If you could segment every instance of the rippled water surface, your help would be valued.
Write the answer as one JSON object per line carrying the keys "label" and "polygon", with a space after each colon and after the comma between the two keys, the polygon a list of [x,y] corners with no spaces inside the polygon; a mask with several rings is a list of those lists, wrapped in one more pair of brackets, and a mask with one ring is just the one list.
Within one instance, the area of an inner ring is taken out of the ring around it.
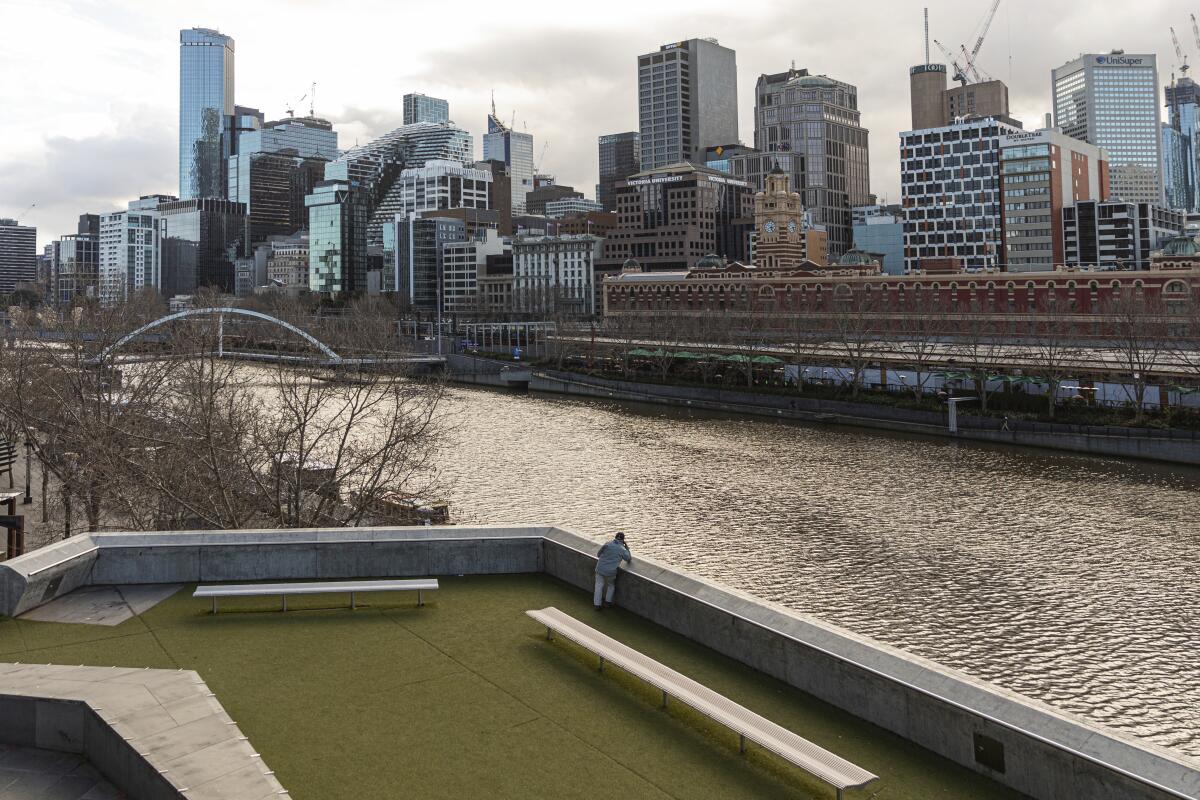
{"label": "rippled water surface", "polygon": [[442,465],[453,481],[452,508],[457,522],[557,524],[596,536],[623,528],[633,549],[832,622],[1195,757],[1200,757],[1200,622],[1197,565],[1200,554],[1200,471],[1140,463],[695,413],[674,409],[455,388],[449,405],[457,428]]}

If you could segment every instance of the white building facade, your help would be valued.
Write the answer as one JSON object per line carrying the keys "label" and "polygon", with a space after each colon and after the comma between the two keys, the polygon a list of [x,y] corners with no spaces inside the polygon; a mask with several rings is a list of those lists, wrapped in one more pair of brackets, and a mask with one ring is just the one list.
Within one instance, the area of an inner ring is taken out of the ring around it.
{"label": "white building facade", "polygon": [[493,229],[486,229],[484,239],[446,242],[441,245],[442,271],[441,301],[444,314],[463,313],[479,309],[478,288],[478,277],[485,267],[487,256],[502,254],[508,243]]}
{"label": "white building facade", "polygon": [[901,133],[901,190],[904,213],[904,259],[906,272],[922,268],[923,259],[956,259],[963,268],[970,270],[1000,267],[1003,257],[1000,158],[1000,141],[1003,136],[1020,133],[1020,129],[991,118],[965,120],[952,125]]}
{"label": "white building facade", "polygon": [[512,242],[513,262],[513,294],[514,310],[537,313],[563,312],[589,316],[595,313],[594,279],[595,261],[600,256],[602,237],[579,235],[519,237]]}
{"label": "white building facade", "polygon": [[161,253],[160,218],[158,212],[147,207],[138,208],[138,201],[134,201],[128,210],[101,215],[98,254],[98,280],[100,300],[105,305],[119,304],[138,291],[145,288],[161,290]]}
{"label": "white building facade", "polygon": [[1085,54],[1052,71],[1052,97],[1055,125],[1067,135],[1104,149],[1108,153],[1110,164],[1110,196],[1115,200],[1161,204],[1163,200],[1161,116],[1156,58],[1154,54],[1126,54],[1121,50],[1105,54]]}
{"label": "white building facade", "polygon": [[404,169],[398,180],[400,187],[400,210],[396,213],[402,216],[433,210],[444,210],[462,208],[487,209],[492,175],[490,171],[467,166],[460,162],[437,159],[426,162],[423,166]]}

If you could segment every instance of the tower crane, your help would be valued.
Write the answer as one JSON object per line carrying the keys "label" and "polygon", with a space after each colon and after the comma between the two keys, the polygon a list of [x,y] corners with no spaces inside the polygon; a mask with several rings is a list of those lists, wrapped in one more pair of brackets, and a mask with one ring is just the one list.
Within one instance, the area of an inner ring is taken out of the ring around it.
{"label": "tower crane", "polygon": [[[1173,26],[1169,28],[1176,56],[1181,61],[1180,71],[1185,78],[1189,66],[1187,63],[1186,56],[1183,52]],[[1195,26],[1195,18],[1193,14],[1193,23]]]}
{"label": "tower crane", "polygon": [[969,83],[969,79],[966,73],[959,64],[954,53],[936,39],[932,41],[941,51],[950,64],[953,69],[953,73],[952,78],[965,86]]}
{"label": "tower crane", "polygon": [[1198,25],[1195,13],[1190,15],[1195,40],[1198,50],[1200,50],[1200,25]]}
{"label": "tower crane", "polygon": [[1000,4],[1000,0],[993,0],[992,4],[980,27],[980,31],[970,52],[966,51],[965,44],[962,49],[967,69],[972,73],[976,82],[980,81],[980,77],[975,65],[976,60]]}

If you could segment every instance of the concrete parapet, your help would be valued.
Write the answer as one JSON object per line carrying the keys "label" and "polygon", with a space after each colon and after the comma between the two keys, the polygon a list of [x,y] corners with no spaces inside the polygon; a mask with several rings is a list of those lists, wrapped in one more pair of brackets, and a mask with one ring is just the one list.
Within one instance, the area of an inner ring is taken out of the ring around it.
{"label": "concrete parapet", "polygon": [[0,743],[80,754],[126,796],[147,800],[184,800],[189,797],[285,798],[289,796],[195,672],[179,670],[160,670],[52,665],[0,664]]}
{"label": "concrete parapet", "polygon": [[[622,607],[1035,798],[1087,797],[1091,800],[1139,800],[1200,797],[1200,764],[1151,744],[1132,739],[982,681],[803,614],[636,555],[634,564],[619,577],[617,599]],[[215,532],[105,533],[59,543],[0,565],[0,613],[13,615],[46,602],[67,589],[47,589],[86,584],[189,583],[206,581],[359,578],[541,572],[590,592],[599,541],[545,525],[489,528],[443,527]]]}

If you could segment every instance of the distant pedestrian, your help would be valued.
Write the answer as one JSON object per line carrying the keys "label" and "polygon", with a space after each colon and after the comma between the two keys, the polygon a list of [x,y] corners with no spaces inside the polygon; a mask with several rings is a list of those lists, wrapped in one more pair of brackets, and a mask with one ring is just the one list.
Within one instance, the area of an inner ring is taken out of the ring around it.
{"label": "distant pedestrian", "polygon": [[631,554],[625,543],[625,536],[623,532],[617,532],[612,540],[604,544],[597,553],[598,560],[595,572],[594,605],[598,612],[605,606],[611,607],[613,603],[617,573],[621,561],[632,563]]}
{"label": "distant pedestrian", "polygon": [[1003,418],[1003,421],[1001,429],[1003,431],[1009,431],[1010,429],[1009,419],[1006,414]]}

